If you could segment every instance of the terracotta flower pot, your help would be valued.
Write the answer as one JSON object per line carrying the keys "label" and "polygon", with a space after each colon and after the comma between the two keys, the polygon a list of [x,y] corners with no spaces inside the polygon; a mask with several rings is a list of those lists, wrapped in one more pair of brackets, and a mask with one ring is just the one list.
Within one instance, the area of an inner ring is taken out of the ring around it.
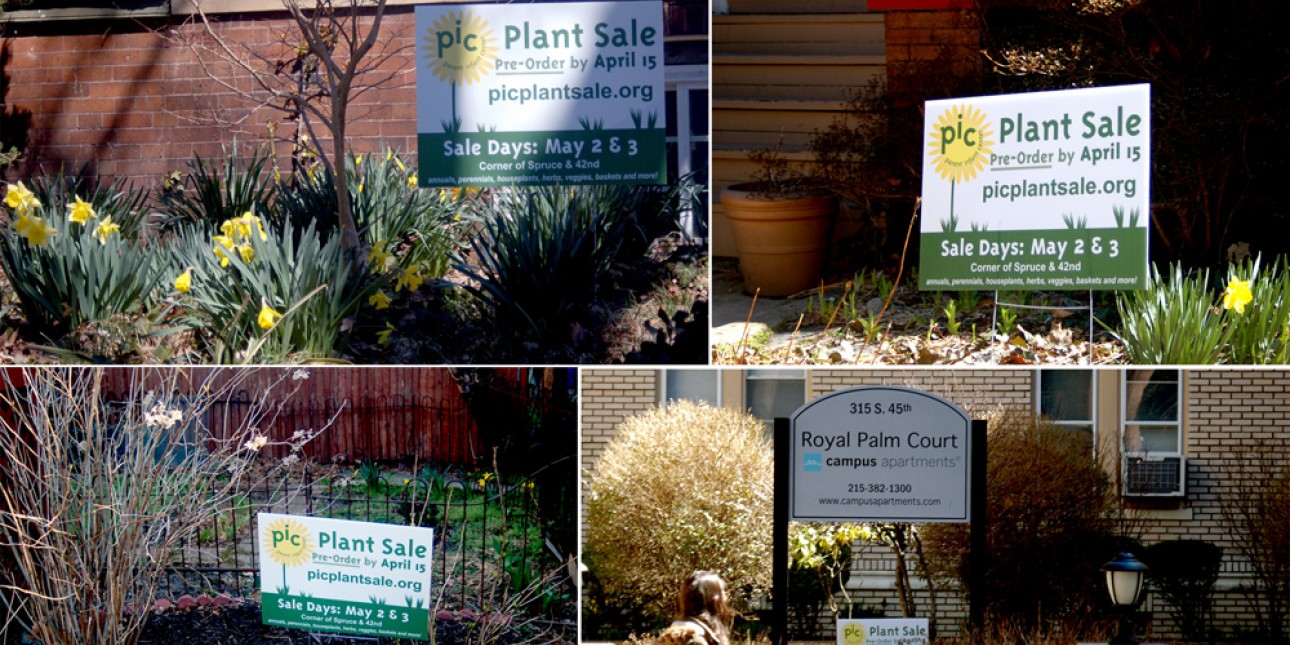
{"label": "terracotta flower pot", "polygon": [[822,269],[833,215],[836,210],[836,200],[832,195],[824,193],[785,197],[769,195],[752,184],[738,184],[721,191],[720,198],[732,227],[746,293],[753,294],[759,287],[761,296],[787,296],[818,285]]}

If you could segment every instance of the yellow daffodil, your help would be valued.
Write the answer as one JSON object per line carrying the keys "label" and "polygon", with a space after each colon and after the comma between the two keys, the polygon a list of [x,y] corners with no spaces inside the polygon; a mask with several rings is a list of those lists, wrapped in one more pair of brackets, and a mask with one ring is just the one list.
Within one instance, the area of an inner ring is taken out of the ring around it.
{"label": "yellow daffodil", "polygon": [[355,165],[359,167],[361,167],[361,166],[363,162],[363,155],[359,154],[355,154]]}
{"label": "yellow daffodil", "polygon": [[106,216],[95,229],[94,234],[99,240],[101,244],[106,244],[107,237],[114,233],[119,234],[120,229],[119,225],[111,221],[111,216]]}
{"label": "yellow daffodil", "polygon": [[393,150],[391,149],[387,149],[387,153],[385,159],[387,163],[391,161],[393,157]]}
{"label": "yellow daffodil", "polygon": [[42,204],[26,186],[21,182],[17,182],[8,184],[6,192],[5,203],[12,209],[20,215],[27,214],[32,208],[39,208]]}
{"label": "yellow daffodil", "polygon": [[234,220],[230,219],[221,223],[220,228],[222,235],[230,239],[230,242],[235,234],[235,225]]}
{"label": "yellow daffodil", "polygon": [[13,220],[12,227],[21,236],[26,237],[28,231],[32,224],[32,221],[30,216],[24,212],[20,212],[15,220]]}
{"label": "yellow daffodil", "polygon": [[272,328],[282,318],[282,314],[273,309],[266,304],[262,303],[262,308],[258,316],[258,323],[261,329],[266,331]]}
{"label": "yellow daffodil", "polygon": [[216,244],[213,248],[215,254],[220,260],[220,264],[221,268],[226,268],[230,261],[225,252],[227,250],[231,251],[234,247],[234,243],[231,237],[222,235],[212,237],[212,239]]}
{"label": "yellow daffodil", "polygon": [[373,306],[378,310],[383,310],[389,308],[392,299],[382,290],[379,290],[371,295],[368,300],[368,304]]}
{"label": "yellow daffodil", "polygon": [[68,204],[67,207],[69,219],[79,224],[84,225],[91,219],[96,218],[97,214],[94,210],[91,204],[84,201],[77,195],[74,195],[74,204]]}
{"label": "yellow daffodil", "polygon": [[364,190],[364,183],[360,182],[358,186],[357,191],[360,195]]}
{"label": "yellow daffodil", "polygon": [[379,267],[384,267],[386,263],[392,255],[384,250],[385,244],[385,240],[380,240],[369,250],[368,257],[368,262]]}
{"label": "yellow daffodil", "polygon": [[393,157],[393,161],[401,173],[402,172],[406,172],[406,167],[404,163],[397,157]]}
{"label": "yellow daffodil", "polygon": [[407,180],[407,186],[412,189],[416,189],[418,184],[416,175],[410,175]]}
{"label": "yellow daffodil", "polygon": [[389,343],[390,336],[395,329],[391,323],[387,322],[386,323],[385,329],[377,334],[378,343],[383,346]]}
{"label": "yellow daffodil", "polygon": [[400,275],[396,283],[396,292],[400,291],[405,288],[411,291],[415,291],[423,284],[424,280],[419,274],[418,267],[412,266],[403,271]]}
{"label": "yellow daffodil", "polygon": [[219,259],[221,268],[226,268],[229,264],[229,259],[221,246],[214,246],[213,250],[215,254]]}
{"label": "yellow daffodil", "polygon": [[191,290],[192,278],[190,270],[186,270],[175,279],[174,284],[174,288],[181,293],[187,293]]}
{"label": "yellow daffodil", "polygon": [[1229,310],[1235,309],[1238,314],[1243,314],[1245,306],[1251,302],[1253,298],[1250,286],[1250,281],[1244,281],[1233,279],[1229,281],[1223,296],[1222,303],[1222,307]]}
{"label": "yellow daffodil", "polygon": [[30,219],[30,224],[26,229],[26,237],[30,245],[39,247],[45,245],[52,236],[56,235],[59,231],[48,225],[41,217],[32,216]]}
{"label": "yellow daffodil", "polygon": [[14,210],[18,210],[21,206],[25,204],[25,195],[31,192],[20,182],[8,184],[6,191],[5,204]]}
{"label": "yellow daffodil", "polygon": [[244,263],[250,263],[254,257],[254,250],[250,244],[242,244],[237,247],[240,255]]}

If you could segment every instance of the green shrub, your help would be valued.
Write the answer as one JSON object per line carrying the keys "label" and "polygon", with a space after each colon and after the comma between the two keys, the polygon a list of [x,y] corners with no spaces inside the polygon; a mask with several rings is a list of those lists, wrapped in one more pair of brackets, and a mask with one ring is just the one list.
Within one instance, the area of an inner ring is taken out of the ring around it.
{"label": "green shrub", "polygon": [[[190,290],[179,298],[191,310],[189,325],[207,331],[210,355],[215,363],[333,358],[338,347],[344,347],[347,334],[346,320],[353,318],[389,277],[372,271],[365,259],[342,248],[339,235],[323,243],[311,226],[293,235],[282,235],[269,226],[262,237],[257,232],[236,241],[234,248],[223,248],[222,257],[213,250],[222,247],[210,225],[197,223],[184,227],[172,245],[174,278],[187,269],[190,273]],[[262,316],[266,307],[282,316],[267,330]],[[241,246],[249,244],[251,251],[244,257]]]}
{"label": "green shrub", "polygon": [[1214,308],[1214,297],[1208,288],[1209,272],[1202,271],[1188,275],[1176,263],[1167,276],[1162,276],[1155,266],[1144,290],[1117,293],[1116,303],[1120,318],[1119,328],[1110,331],[1122,344],[1130,363],[1147,365],[1190,364],[1213,364],[1219,361],[1232,333],[1224,323],[1222,314]]}
{"label": "green shrub", "polygon": [[478,266],[460,257],[456,268],[480,284],[471,291],[488,305],[500,326],[518,326],[544,338],[568,338],[569,326],[580,318],[595,300],[597,283],[614,263],[630,223],[624,215],[567,188],[545,187],[503,192],[482,205],[478,231],[468,242]]}
{"label": "green shrub", "polygon": [[1209,620],[1212,609],[1214,588],[1220,569],[1224,549],[1211,543],[1197,540],[1172,540],[1149,545],[1144,552],[1141,559],[1150,569],[1149,580],[1153,589],[1168,603],[1170,613],[1185,639],[1196,641],[1210,638]]}
{"label": "green shrub", "polygon": [[265,173],[271,156],[266,149],[257,149],[245,160],[238,158],[235,141],[231,150],[227,149],[221,166],[217,166],[198,155],[188,164],[188,172],[177,184],[162,192],[160,199],[165,212],[159,221],[163,230],[172,231],[186,223],[204,222],[213,225],[249,212],[264,214],[269,212],[274,186]]}
{"label": "green shrub", "polygon": [[[0,235],[0,259],[25,317],[41,334],[54,339],[88,321],[102,321],[118,314],[137,312],[148,294],[156,287],[162,261],[155,249],[143,249],[138,242],[124,238],[111,213],[126,218],[136,203],[132,193],[117,191],[95,192],[102,209],[84,224],[69,220],[67,206],[82,198],[59,191],[56,185],[45,184],[38,205],[24,210],[11,209],[12,222]],[[29,224],[42,230],[35,236],[27,235]]]}
{"label": "green shrub", "polygon": [[625,420],[592,473],[587,495],[584,561],[602,586],[603,595],[588,601],[593,612],[605,606],[622,607],[643,623],[661,626],[671,619],[682,579],[696,569],[714,570],[726,581],[735,610],[746,607],[750,597],[767,589],[770,581],[772,482],[773,452],[764,424],[749,414],[679,400]]}
{"label": "green shrub", "polygon": [[1114,487],[1078,436],[1037,418],[1029,410],[1009,410],[990,420],[987,467],[988,559],[983,588],[974,588],[968,569],[969,526],[965,524],[930,524],[919,527],[930,571],[940,581],[958,581],[969,596],[984,595],[988,613],[996,622],[1022,627],[1037,635],[1073,625],[1067,619],[1085,624],[1084,610],[1105,606],[1105,591],[1098,568],[1118,551],[1113,520],[1118,505]]}
{"label": "green shrub", "polygon": [[[456,239],[451,227],[462,205],[459,199],[450,197],[447,191],[415,188],[415,168],[410,168],[394,150],[388,148],[384,153],[345,159],[353,215],[360,234],[376,259],[392,258],[401,271],[416,266],[424,278],[441,278],[449,269],[451,248]],[[295,230],[301,230],[312,223],[325,242],[338,226],[338,199],[332,174],[323,169],[311,174],[300,174],[279,185],[276,194],[276,221],[286,222]]]}
{"label": "green shrub", "polygon": [[[794,639],[819,639],[821,635],[820,611],[827,602],[835,618],[851,616],[840,613],[844,610],[834,599],[836,593],[841,592],[846,595],[845,585],[850,576],[854,541],[871,538],[871,533],[861,525],[850,523],[790,523],[789,548],[789,629]],[[851,609],[848,596],[847,610]]]}

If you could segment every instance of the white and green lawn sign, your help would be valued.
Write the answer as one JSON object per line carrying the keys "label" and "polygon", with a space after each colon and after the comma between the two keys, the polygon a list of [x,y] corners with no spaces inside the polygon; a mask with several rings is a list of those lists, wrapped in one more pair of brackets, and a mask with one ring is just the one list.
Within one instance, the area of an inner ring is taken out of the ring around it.
{"label": "white and green lawn sign", "polygon": [[1147,278],[1150,153],[1150,85],[1134,85],[928,101],[925,108],[925,150],[923,169],[919,287],[925,290],[1120,290],[1144,288]]}
{"label": "white and green lawn sign", "polygon": [[262,621],[267,624],[312,631],[427,640],[430,627],[431,564],[433,560],[433,530],[426,528],[264,513],[256,515],[261,581]]}
{"label": "white and green lawn sign", "polygon": [[666,116],[664,87],[663,12],[660,0],[519,4],[421,5],[415,9],[419,186],[497,186],[567,184],[666,184]]}
{"label": "white and green lawn sign", "polygon": [[928,645],[930,641],[929,630],[929,620],[925,618],[892,619],[865,618],[867,619],[838,619],[836,645]]}

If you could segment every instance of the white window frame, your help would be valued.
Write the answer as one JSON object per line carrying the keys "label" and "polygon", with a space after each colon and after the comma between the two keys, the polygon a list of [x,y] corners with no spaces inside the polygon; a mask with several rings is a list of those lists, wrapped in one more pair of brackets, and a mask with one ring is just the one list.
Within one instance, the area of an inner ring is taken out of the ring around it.
{"label": "white window frame", "polygon": [[[1169,369],[1167,368],[1131,368],[1120,371],[1120,412],[1119,416],[1122,483],[1122,494],[1127,497],[1185,497],[1187,467],[1185,455],[1184,433],[1185,407],[1185,372],[1179,369],[1170,369],[1175,375],[1176,418],[1172,421],[1145,421],[1127,418],[1128,408],[1129,382],[1128,375],[1132,372],[1147,369]],[[1176,459],[1178,463],[1179,479],[1176,490],[1164,493],[1129,492],[1129,470],[1134,460],[1145,461],[1164,461]],[[1131,425],[1141,428],[1173,428],[1176,434],[1175,450],[1167,451],[1129,450],[1127,443],[1127,429]]]}
{"label": "white window frame", "polygon": [[710,372],[715,379],[716,401],[708,401],[712,405],[719,408],[722,404],[722,371],[712,367],[698,367],[696,368],[669,368],[659,370],[658,397],[661,405],[667,406],[673,400],[699,400],[693,399],[679,399],[669,397],[669,387],[672,374],[679,372]]}
{"label": "white window frame", "polygon": [[[1044,417],[1058,428],[1090,426],[1092,437],[1091,456],[1096,460],[1098,450],[1099,434],[1097,408],[1097,401],[1099,370],[1091,369],[1077,369],[1068,371],[1087,372],[1091,373],[1091,379],[1089,397],[1089,413],[1090,417],[1087,421],[1075,420],[1061,420],[1048,416]],[[1039,416],[1044,416],[1042,404],[1043,371],[1067,371],[1069,370],[1039,369],[1035,371],[1034,386],[1034,409]]]}
{"label": "white window frame", "polygon": [[[692,133],[693,127],[690,121],[690,92],[697,90],[709,92],[709,105],[711,105],[711,91],[708,65],[676,65],[665,67],[665,93],[671,91],[675,93],[677,121],[674,125],[676,129],[676,135],[666,137],[667,144],[675,143],[677,147],[677,166],[675,170],[678,176],[685,175],[696,168],[692,154],[692,147],[697,143],[707,142],[711,151],[711,109],[708,110],[708,120],[707,135],[696,135]],[[697,238],[702,229],[699,225],[698,217],[707,215],[703,213],[696,213],[694,208],[685,207],[680,214],[680,222],[683,230],[690,238]],[[711,175],[711,162],[708,171]]]}
{"label": "white window frame", "polygon": [[[802,392],[803,405],[807,399],[807,369],[755,368],[749,368],[744,371],[744,377],[742,383],[742,394],[744,398],[744,407],[751,412],[751,407],[749,399],[749,383],[759,381],[800,381]],[[763,419],[758,417],[769,426],[773,424],[774,418]]]}

